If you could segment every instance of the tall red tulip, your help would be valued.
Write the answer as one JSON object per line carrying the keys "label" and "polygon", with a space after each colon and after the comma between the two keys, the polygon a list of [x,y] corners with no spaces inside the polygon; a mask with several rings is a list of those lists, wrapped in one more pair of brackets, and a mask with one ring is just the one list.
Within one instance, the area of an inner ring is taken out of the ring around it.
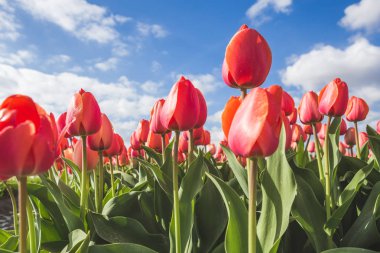
{"label": "tall red tulip", "polygon": [[86,136],[97,133],[101,127],[102,122],[100,109],[98,103],[92,93],[84,91],[82,88],[78,93],[75,93],[73,98],[69,105],[67,112],[66,121],[66,125],[69,125],[67,132],[72,136]]}
{"label": "tall red tulip", "polygon": [[255,30],[250,28],[246,25],[243,25],[239,30],[232,38],[227,46],[225,54],[225,61],[223,69],[223,77],[227,84],[241,88],[253,88],[261,85],[265,80],[271,67],[272,59],[271,51],[264,37]]}
{"label": "tall red tulip", "polygon": [[347,120],[351,122],[356,122],[365,120],[369,111],[369,108],[367,103],[362,99],[355,96],[352,96],[348,101],[348,103],[347,108],[345,113],[346,117]]}
{"label": "tall red tulip", "polygon": [[141,143],[139,140],[139,136],[138,138],[136,131],[135,131],[131,134],[130,139],[130,143],[132,148],[136,150],[140,150],[142,148]]}
{"label": "tall red tulip", "polygon": [[[61,133],[65,128],[66,124],[66,120],[67,112],[62,113],[59,117],[58,116],[57,123],[58,133],[61,134]],[[65,138],[69,138],[70,136],[71,135],[67,133],[67,129],[66,132],[64,135]]]}
{"label": "tall red tulip", "polygon": [[293,98],[285,91],[283,91],[282,104],[282,109],[284,112],[286,116],[288,116],[292,114],[294,106],[295,106]]}
{"label": "tall red tulip", "polygon": [[136,135],[137,139],[138,137],[139,142],[143,144],[144,143],[146,142],[148,137],[150,126],[149,121],[144,119],[142,119],[139,123],[136,130],[135,129]]}
{"label": "tall red tulip", "polygon": [[[160,134],[152,133],[154,132],[150,131],[148,137],[147,143],[146,145],[152,149],[153,149],[158,152],[162,152],[162,139]],[[169,136],[167,135],[165,135],[165,143],[168,143],[169,141]]]}
{"label": "tall red tulip", "polygon": [[297,121],[297,109],[295,108],[294,107],[292,112],[288,117],[290,125],[292,125],[296,123]]}
{"label": "tall red tulip", "polygon": [[[94,170],[96,167],[98,163],[99,159],[98,152],[93,150],[88,147],[86,147],[87,155],[87,170]],[[83,146],[82,143],[82,139],[79,139],[77,143],[74,146],[73,158],[73,162],[81,169],[82,169],[82,156],[83,158],[82,151]]]}
{"label": "tall red tulip", "polygon": [[236,113],[232,122],[228,137],[228,142],[231,149],[235,154],[244,157],[263,157],[268,156],[274,153],[278,146],[280,133],[282,124],[281,115],[282,87],[278,86],[272,86],[266,89],[257,88],[250,91],[250,92],[242,102]]}
{"label": "tall red tulip", "polygon": [[103,154],[109,157],[119,155],[122,153],[124,145],[124,142],[122,138],[119,134],[115,133],[113,135],[112,142],[111,146],[106,150],[104,150]]}
{"label": "tall red tulip", "polygon": [[89,148],[95,151],[102,151],[107,149],[111,146],[113,137],[113,128],[111,123],[107,116],[103,113],[101,115],[101,120],[102,122],[101,127],[98,132],[92,135],[88,136],[87,141]]}
{"label": "tall red tulip", "polygon": [[196,89],[199,101],[199,113],[198,120],[194,128],[198,128],[202,127],[205,123],[207,118],[207,105],[205,99],[203,95],[199,89],[195,88]]}
{"label": "tall red tulip", "polygon": [[157,100],[153,107],[151,111],[150,128],[150,129],[153,133],[162,134],[163,134],[169,131],[168,129],[163,126],[160,119],[160,115],[165,101],[164,99],[161,99]]}
{"label": "tall red tulip", "polygon": [[323,117],[323,115],[319,112],[318,105],[318,96],[315,92],[311,91],[308,91],[310,92],[305,93],[302,98],[300,102],[300,104],[298,108],[299,117],[300,121],[304,124],[309,124],[316,123],[322,121]]}
{"label": "tall red tulip", "polygon": [[232,96],[227,102],[223,110],[221,117],[221,123],[223,132],[225,136],[225,138],[228,138],[228,135],[231,125],[233,119],[235,114],[241,103],[240,97],[238,97]]}
{"label": "tall red tulip", "polygon": [[171,130],[178,131],[184,131],[192,129],[198,122],[198,118],[200,114],[199,109],[200,111],[199,99],[198,94],[196,89],[191,82],[192,81],[186,79],[182,76],[176,84],[172,88],[166,100],[162,109],[160,117],[162,125],[166,128]]}
{"label": "tall red tulip", "polygon": [[324,87],[320,92],[318,99],[319,106],[319,110],[322,114],[330,116],[342,116],[345,112],[347,107],[348,99],[348,88],[346,83],[340,79],[336,78]]}

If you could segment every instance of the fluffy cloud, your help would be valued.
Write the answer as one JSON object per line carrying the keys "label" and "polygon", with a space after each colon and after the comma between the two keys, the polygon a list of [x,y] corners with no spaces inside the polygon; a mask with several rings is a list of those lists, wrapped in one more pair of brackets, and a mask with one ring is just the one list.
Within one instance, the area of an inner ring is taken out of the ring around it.
{"label": "fluffy cloud", "polygon": [[27,68],[19,68],[5,64],[0,64],[0,82],[2,85],[0,96],[0,102],[9,95],[18,93],[31,96],[34,100],[47,110],[52,112],[57,115],[65,111],[73,94],[82,88],[93,93],[99,102],[102,111],[106,113],[110,118],[115,128],[124,138],[128,138],[133,129],[137,126],[137,122],[140,118],[144,117],[148,118],[150,110],[157,98],[151,95],[142,95],[139,83],[130,80],[124,76],[120,77],[116,82],[108,83],[101,82],[97,79],[66,72],[59,73],[54,75],[45,73]]}
{"label": "fluffy cloud", "polygon": [[9,40],[14,41],[20,36],[19,30],[21,27],[19,23],[17,22],[16,17],[14,13],[14,10],[9,4],[6,0],[0,0],[0,39],[5,39]]}
{"label": "fluffy cloud", "polygon": [[264,21],[269,18],[265,16],[265,12],[264,11],[269,8],[275,9],[273,10],[278,13],[280,12],[285,13],[289,12],[291,4],[292,4],[292,0],[257,0],[255,4],[251,5],[249,9],[246,12],[247,17],[259,23]]}
{"label": "fluffy cloud", "polygon": [[[219,87],[223,86],[223,84],[217,79],[215,75],[208,73],[204,74],[184,74],[183,77],[184,76],[191,81],[194,85],[196,87],[200,90],[201,90],[203,94],[213,92]],[[177,81],[182,75],[175,75],[176,80],[174,81]]]}
{"label": "fluffy cloud", "polygon": [[358,3],[348,6],[345,10],[345,16],[340,20],[340,24],[345,27],[351,30],[365,29],[368,32],[380,32],[380,11],[379,0],[362,0]]}
{"label": "fluffy cloud", "polygon": [[4,45],[0,44],[0,63],[2,63],[17,66],[23,66],[27,63],[31,62],[35,57],[34,53],[30,51],[25,49],[23,50],[16,50],[18,51],[12,53],[8,52],[7,47]]}
{"label": "fluffy cloud", "polygon": [[128,21],[130,18],[117,15],[113,15],[108,13],[106,8],[93,4],[89,3],[85,0],[47,0],[43,1],[35,0],[17,0],[17,4],[23,9],[35,18],[53,23],[60,27],[64,30],[71,33],[78,38],[84,40],[95,41],[99,43],[107,43],[116,39],[119,35],[115,28],[116,25]]}
{"label": "fluffy cloud", "polygon": [[96,63],[94,67],[100,70],[105,72],[105,71],[117,69],[116,68],[119,61],[117,58],[113,57],[110,58],[104,61]]}
{"label": "fluffy cloud", "polygon": [[141,22],[138,22],[137,25],[137,29],[141,35],[146,37],[151,35],[156,38],[163,38],[167,36],[168,35],[168,31],[163,27],[161,25],[155,24],[149,24]]}

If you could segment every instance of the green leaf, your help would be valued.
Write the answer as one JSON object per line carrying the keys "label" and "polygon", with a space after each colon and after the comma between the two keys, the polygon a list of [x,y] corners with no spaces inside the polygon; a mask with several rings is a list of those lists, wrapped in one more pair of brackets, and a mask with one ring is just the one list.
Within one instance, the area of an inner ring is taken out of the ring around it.
{"label": "green leaf", "polygon": [[72,253],[76,252],[79,247],[80,247],[81,243],[85,240],[87,236],[85,232],[84,233],[81,229],[77,229],[69,233],[69,242],[67,246],[62,250],[62,253],[65,252]]}
{"label": "green leaf", "polygon": [[114,243],[116,244],[102,245],[94,245],[89,247],[89,249],[88,253],[119,253],[123,252],[136,253],[157,253],[157,251],[155,251],[141,245],[129,243]]}
{"label": "green leaf", "polygon": [[363,247],[367,248],[374,244],[378,243],[380,240],[380,234],[377,227],[376,222],[379,218],[379,214],[380,208],[379,209],[380,197],[380,181],[373,186],[373,187],[371,192],[366,201],[364,206],[361,211],[359,216],[347,232],[343,238],[341,244],[342,246]]}
{"label": "green leaf", "polygon": [[137,199],[140,193],[141,192],[131,192],[123,194],[110,199],[104,206],[102,213],[104,215],[112,217],[115,216],[128,216],[128,214],[139,208],[138,205]]}
{"label": "green leaf", "polygon": [[237,159],[235,155],[229,148],[222,145],[223,146],[221,146],[226,156],[229,163],[230,168],[231,168],[243,191],[247,198],[248,198],[249,194],[248,193],[248,179],[247,172],[242,166]]}
{"label": "green leaf", "polygon": [[296,183],[294,175],[285,155],[286,135],[284,127],[283,126],[281,133],[279,145],[275,153],[267,159],[267,169],[263,174],[261,187],[262,189],[262,204],[261,215],[257,225],[257,233],[263,252],[276,252],[282,236],[288,227],[289,221],[289,217],[291,210],[292,204],[296,194]]}
{"label": "green leaf", "polygon": [[248,214],[247,210],[245,206],[235,191],[224,182],[220,179],[208,173],[205,173],[211,180],[217,188],[223,199],[227,210],[228,216],[228,223],[226,231],[225,240],[225,249],[227,253],[244,252],[248,252]]}
{"label": "green leaf", "polygon": [[89,216],[92,220],[95,228],[96,233],[104,240],[111,243],[133,243],[140,244],[158,251],[163,252],[168,252],[169,247],[168,239],[164,235],[160,234],[152,234],[148,233],[141,223],[131,218],[118,216],[118,217],[107,218],[106,216],[100,215],[89,211]]}
{"label": "green leaf", "polygon": [[[152,172],[154,177],[161,187],[170,198],[172,198],[172,181],[170,177],[166,174],[163,172],[165,172],[162,167],[161,170],[157,165],[149,163],[149,162],[143,159],[138,159],[138,160],[143,168],[147,170]],[[170,166],[165,162],[163,166]]]}
{"label": "green leaf", "polygon": [[368,249],[357,248],[347,247],[342,247],[344,248],[339,248],[327,250],[322,252],[323,253],[376,253],[377,251],[368,250]]}
{"label": "green leaf", "polygon": [[12,251],[16,251],[19,243],[19,237],[17,236],[10,236],[5,242],[0,245],[0,249]]}
{"label": "green leaf", "polygon": [[327,221],[325,227],[325,231],[330,235],[334,235],[335,229],[339,227],[340,223],[350,206],[354,198],[361,187],[364,181],[369,174],[372,170],[373,166],[373,162],[358,171],[355,175],[351,181],[345,188],[339,198],[339,207],[334,211],[332,215]]}
{"label": "green leaf", "polygon": [[145,150],[149,157],[153,158],[160,167],[162,164],[162,155],[147,146],[142,145],[144,146],[141,147]]}
{"label": "green leaf", "polygon": [[377,164],[379,164],[380,166],[380,136],[373,128],[368,125],[367,126],[367,132],[369,140],[369,144],[377,162]]}
{"label": "green leaf", "polygon": [[297,145],[297,150],[296,154],[294,158],[294,161],[297,166],[301,168],[305,168],[306,165],[309,161],[308,152],[305,152],[304,139],[303,141],[302,137],[301,137]]}

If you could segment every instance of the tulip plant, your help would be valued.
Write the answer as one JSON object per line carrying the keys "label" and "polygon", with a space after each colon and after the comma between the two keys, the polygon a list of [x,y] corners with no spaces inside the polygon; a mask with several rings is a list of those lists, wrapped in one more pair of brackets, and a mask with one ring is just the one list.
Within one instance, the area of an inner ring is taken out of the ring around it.
{"label": "tulip plant", "polygon": [[279,85],[260,86],[265,82],[272,63],[272,57],[269,45],[258,31],[243,25],[227,44],[222,70],[222,78],[228,86],[241,90],[227,101],[221,115],[221,126],[225,138],[218,143],[211,143],[211,134],[206,128],[207,104],[202,92],[188,79],[182,76],[173,86],[166,99],[160,99],[153,105],[149,119],[141,119],[130,136],[128,145],[122,137],[125,133],[116,133],[111,121],[101,109],[94,95],[82,89],[75,94],[67,109],[56,120],[31,98],[24,95],[12,95],[0,103],[0,186],[8,192],[13,208],[13,230],[0,230],[0,252],[67,252],[90,253],[142,252],[253,253],[281,252],[368,253],[380,251],[380,120],[374,128],[368,124],[364,133],[357,124],[366,120],[369,108],[364,99],[353,96],[349,99],[349,85],[339,78],[334,79],[319,91],[307,91],[297,106],[292,96]]}

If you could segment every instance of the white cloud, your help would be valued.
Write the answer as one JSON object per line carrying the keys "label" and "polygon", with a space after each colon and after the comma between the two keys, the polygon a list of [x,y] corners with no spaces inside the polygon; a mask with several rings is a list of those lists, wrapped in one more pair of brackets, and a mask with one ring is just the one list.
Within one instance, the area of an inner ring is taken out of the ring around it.
{"label": "white cloud", "polygon": [[379,0],[362,0],[358,3],[349,6],[344,10],[345,16],[340,20],[340,24],[345,27],[351,30],[365,29],[368,32],[380,32],[380,7]]}
{"label": "white cloud", "polygon": [[119,61],[117,58],[113,57],[110,58],[104,61],[96,63],[94,67],[100,70],[105,72],[105,71],[117,69],[116,68]]}
{"label": "white cloud", "polygon": [[[213,92],[219,87],[223,86],[223,85],[215,76],[215,75],[208,73],[204,74],[183,74],[184,77],[188,79],[192,82],[194,86],[201,90],[203,94]],[[177,75],[179,74],[175,75],[176,81],[182,76],[182,74]]]}
{"label": "white cloud", "polygon": [[137,29],[142,36],[149,36],[151,35],[156,38],[163,38],[167,36],[168,35],[168,31],[163,27],[161,25],[155,24],[149,24],[141,22],[138,22],[137,25]]}
{"label": "white cloud", "polygon": [[157,98],[150,95],[142,95],[142,92],[138,89],[139,83],[130,80],[124,76],[120,77],[116,82],[107,83],[101,82],[97,79],[66,72],[59,73],[54,75],[45,73],[28,68],[19,68],[4,64],[0,64],[0,80],[1,86],[0,101],[10,95],[18,93],[30,96],[45,109],[52,112],[57,116],[66,110],[69,102],[75,92],[82,88],[93,93],[100,105],[102,112],[106,113],[110,118],[116,130],[127,140],[133,128],[137,125],[137,121],[143,117],[149,118],[150,110]]}
{"label": "white cloud", "polygon": [[224,134],[221,128],[219,127],[213,126],[215,127],[213,127],[208,131],[210,131],[211,139],[211,143],[213,143],[217,146],[221,140],[222,141],[224,138]]}
{"label": "white cloud", "polygon": [[21,27],[21,25],[17,22],[14,10],[9,4],[6,0],[0,0],[0,39],[4,39],[14,41],[20,36],[20,32],[19,31]]}
{"label": "white cloud", "polygon": [[67,62],[71,61],[71,57],[67,55],[63,54],[57,54],[59,55],[54,55],[50,57],[47,61],[48,64],[56,64],[69,63]]}
{"label": "white cloud", "polygon": [[15,52],[12,53],[8,52],[8,51],[5,45],[0,44],[0,63],[7,64],[15,66],[23,66],[27,63],[31,62],[35,57],[35,56],[31,51],[27,50],[19,50]]}
{"label": "white cloud", "polygon": [[162,65],[157,61],[153,61],[151,65],[151,71],[154,72],[158,72],[162,67]]}
{"label": "white cloud", "polygon": [[223,108],[222,110],[217,111],[213,114],[208,116],[207,119],[208,122],[213,123],[219,123],[220,125],[221,121],[221,117],[223,112]]}
{"label": "white cloud", "polygon": [[257,0],[246,12],[247,17],[259,23],[260,23],[268,19],[269,18],[265,16],[265,10],[269,8],[273,8],[275,12],[280,13],[287,13],[290,11],[290,7],[292,3],[292,0]]}
{"label": "white cloud", "polygon": [[159,93],[159,92],[163,85],[162,83],[159,83],[149,80],[140,85],[142,89],[142,90],[147,93],[151,94],[155,94]]}
{"label": "white cloud", "polygon": [[119,23],[123,23],[129,20],[129,18],[116,15],[110,15],[104,7],[89,3],[85,0],[47,0],[43,1],[37,0],[17,0],[18,5],[35,18],[53,23],[60,27],[64,30],[71,33],[78,38],[84,40],[95,41],[99,43],[108,43],[118,38],[119,34],[114,27]]}

